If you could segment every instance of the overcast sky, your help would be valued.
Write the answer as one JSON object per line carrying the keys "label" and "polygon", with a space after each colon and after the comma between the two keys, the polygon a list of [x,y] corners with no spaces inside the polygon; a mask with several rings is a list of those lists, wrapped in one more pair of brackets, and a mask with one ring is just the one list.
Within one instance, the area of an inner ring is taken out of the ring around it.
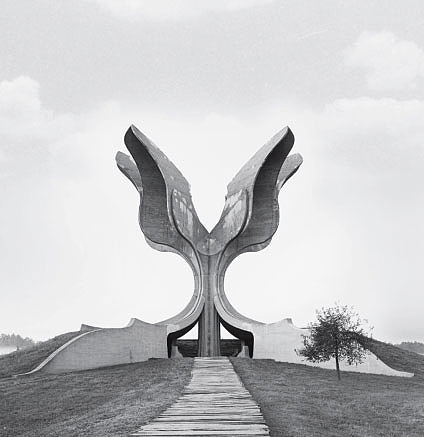
{"label": "overcast sky", "polygon": [[183,308],[194,290],[190,267],[175,254],[159,253],[148,247],[138,226],[138,194],[115,166],[114,154],[125,150],[123,135],[132,122],[158,145],[190,181],[195,205],[201,220],[210,230],[221,215],[227,183],[259,147],[287,124],[297,137],[293,151],[302,154],[305,162],[280,193],[281,224],[270,246],[262,252],[240,255],[228,270],[225,284],[228,298],[242,314],[269,323],[289,316],[298,327],[315,319],[315,309],[337,303],[352,305],[374,328],[373,337],[387,341],[424,340],[424,6],[422,1],[359,1],[184,0],[0,0],[0,333],[14,332],[40,340],[78,328],[81,322],[104,327],[124,326],[132,316],[152,323],[171,316]]}

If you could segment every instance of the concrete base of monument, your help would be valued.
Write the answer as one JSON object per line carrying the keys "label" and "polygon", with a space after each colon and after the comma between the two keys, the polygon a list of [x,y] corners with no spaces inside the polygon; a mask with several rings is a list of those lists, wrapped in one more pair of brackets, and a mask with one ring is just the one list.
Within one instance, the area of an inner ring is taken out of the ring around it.
{"label": "concrete base of monument", "polygon": [[133,363],[147,360],[151,358],[168,358],[167,334],[167,325],[155,325],[143,322],[137,319],[131,319],[130,323],[125,328],[98,328],[82,325],[81,334],[64,344],[27,375],[37,372],[58,373],[83,370],[116,365]]}
{"label": "concrete base of monument", "polygon": [[[81,334],[75,337],[56,350],[37,367],[26,375],[37,372],[54,373],[70,372],[145,361],[151,358],[178,358],[182,356],[177,347],[176,340],[169,341],[169,334],[175,329],[175,325],[157,324],[149,324],[136,319],[131,319],[130,323],[125,328],[99,328],[86,325],[81,325]],[[283,362],[302,364],[330,369],[335,369],[334,359],[323,363],[311,363],[298,353],[303,347],[303,335],[307,333],[307,329],[295,327],[289,318],[276,323],[266,324],[255,322],[249,323],[244,320],[242,324],[243,329],[250,332],[253,336],[253,359],[271,359]],[[412,373],[396,371],[385,364],[372,353],[369,353],[361,364],[351,366],[342,361],[340,365],[341,370],[394,376],[411,377]],[[241,348],[238,357],[249,357],[249,347],[242,339]]]}
{"label": "concrete base of monument", "polygon": [[[285,319],[271,324],[256,324],[250,327],[254,337],[254,347],[253,358],[260,359],[273,359],[277,361],[310,365],[330,369],[335,369],[335,364],[334,360],[321,363],[311,363],[298,353],[303,347],[303,335],[307,334],[308,330],[295,327],[290,319]],[[346,362],[342,361],[340,365],[341,370],[395,376],[408,377],[412,377],[414,373],[402,372],[393,369],[385,364],[373,354],[369,352],[362,363],[357,365],[350,365]]]}

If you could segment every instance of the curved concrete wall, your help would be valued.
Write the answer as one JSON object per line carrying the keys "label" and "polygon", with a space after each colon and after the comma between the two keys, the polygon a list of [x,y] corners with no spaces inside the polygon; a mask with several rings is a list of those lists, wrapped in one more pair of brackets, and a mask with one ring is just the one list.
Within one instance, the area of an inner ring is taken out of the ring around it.
{"label": "curved concrete wall", "polygon": [[168,358],[167,343],[167,327],[149,324],[138,320],[133,320],[130,325],[124,328],[118,328],[98,329],[94,331],[86,332],[68,342],[52,354],[32,372],[39,371],[50,373],[57,373],[89,369],[144,361],[150,358]]}
{"label": "curved concrete wall", "polygon": [[[309,365],[329,369],[335,369],[335,362],[333,359],[329,361],[320,363],[313,363],[308,361],[297,352],[303,348],[303,339],[302,335],[308,334],[308,330],[295,327],[289,318],[276,323],[260,325],[252,327],[255,345],[253,355],[254,358],[271,358],[279,361]],[[414,374],[410,373],[397,371],[386,365],[373,354],[369,352],[361,364],[351,365],[344,361],[340,361],[340,369],[346,371],[380,374],[384,375],[410,377]]]}

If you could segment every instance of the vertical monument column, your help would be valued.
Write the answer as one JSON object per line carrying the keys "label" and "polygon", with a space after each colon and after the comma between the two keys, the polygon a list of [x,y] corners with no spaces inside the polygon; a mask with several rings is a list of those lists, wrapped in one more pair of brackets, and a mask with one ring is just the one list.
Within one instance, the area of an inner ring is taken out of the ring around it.
{"label": "vertical monument column", "polygon": [[201,281],[202,291],[205,301],[203,310],[199,319],[198,328],[199,335],[198,340],[198,355],[207,357],[220,355],[220,323],[218,314],[214,304],[214,299],[217,294],[217,277],[218,255],[204,255],[200,254],[201,274]]}

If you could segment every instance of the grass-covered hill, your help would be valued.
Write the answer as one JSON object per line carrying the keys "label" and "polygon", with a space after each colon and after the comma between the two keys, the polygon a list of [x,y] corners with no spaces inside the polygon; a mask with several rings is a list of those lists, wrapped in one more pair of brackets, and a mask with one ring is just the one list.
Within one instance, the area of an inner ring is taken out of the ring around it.
{"label": "grass-covered hill", "polygon": [[398,344],[396,344],[396,346],[402,349],[406,350],[420,354],[424,354],[424,343],[415,341],[413,342],[409,341],[405,341]]}
{"label": "grass-covered hill", "polygon": [[80,330],[59,335],[44,342],[39,342],[33,346],[10,353],[6,355],[0,356],[0,378],[6,377],[17,374],[28,372],[32,370],[36,367],[53,352],[68,341],[81,333]]}
{"label": "grass-covered hill", "polygon": [[365,347],[377,356],[383,362],[394,369],[399,371],[410,372],[414,373],[417,378],[424,378],[424,356],[417,354],[417,353],[405,350],[393,345],[389,344],[374,339],[366,338],[362,342],[363,346]]}
{"label": "grass-covered hill", "polygon": [[127,436],[161,412],[176,400],[189,380],[193,360],[188,358],[179,360],[153,359],[139,363],[57,375],[37,374],[30,377],[10,378],[0,379],[0,437],[10,437],[14,436],[27,437],[43,436],[48,437]]}

